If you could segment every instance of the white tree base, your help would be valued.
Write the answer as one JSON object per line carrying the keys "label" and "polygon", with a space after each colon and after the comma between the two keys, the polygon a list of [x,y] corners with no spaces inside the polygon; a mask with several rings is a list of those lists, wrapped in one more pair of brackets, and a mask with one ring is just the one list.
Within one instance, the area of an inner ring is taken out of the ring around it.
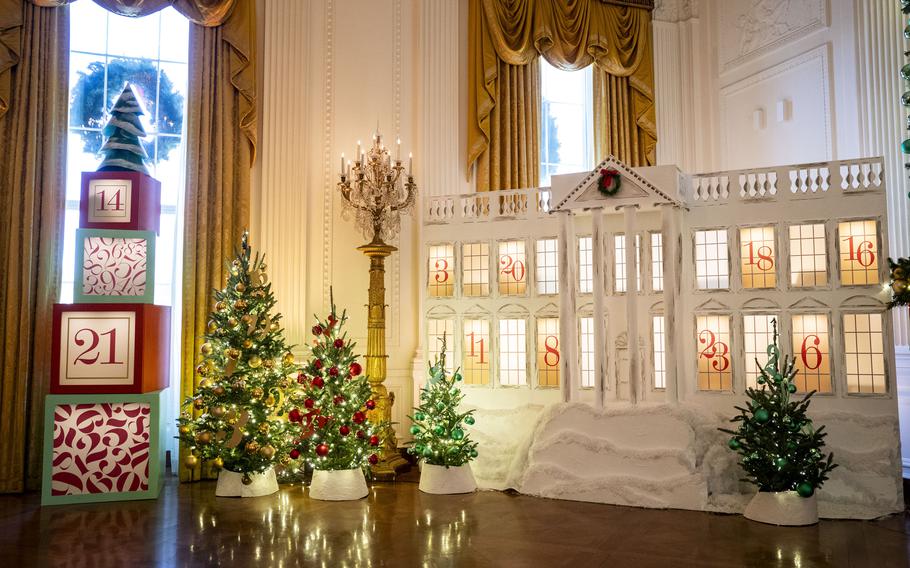
{"label": "white tree base", "polygon": [[315,470],[309,489],[309,496],[314,499],[331,501],[356,500],[367,496],[369,491],[361,468],[341,470]]}
{"label": "white tree base", "polygon": [[749,503],[745,509],[744,516],[748,519],[764,523],[783,526],[803,526],[816,524],[818,520],[818,508],[815,494],[808,498],[804,498],[794,491],[786,491],[784,492],[758,492]]}
{"label": "white tree base", "polygon": [[419,489],[424,492],[434,494],[450,494],[469,493],[475,491],[477,486],[469,462],[459,466],[452,466],[448,467],[423,463],[421,467],[421,473]]}
{"label": "white tree base", "polygon": [[265,472],[260,474],[256,473],[250,475],[252,482],[248,486],[242,483],[243,474],[226,470],[220,470],[216,488],[216,496],[221,497],[255,497],[269,495],[277,492],[279,488],[274,470],[271,468]]}

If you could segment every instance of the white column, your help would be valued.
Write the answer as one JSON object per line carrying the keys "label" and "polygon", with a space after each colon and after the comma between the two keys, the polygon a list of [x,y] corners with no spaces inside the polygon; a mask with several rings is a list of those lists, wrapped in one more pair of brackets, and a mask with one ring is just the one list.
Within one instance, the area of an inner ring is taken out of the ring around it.
{"label": "white column", "polygon": [[603,408],[606,377],[606,361],[607,343],[606,336],[604,298],[605,294],[604,277],[603,220],[603,208],[596,208],[591,211],[592,219],[593,306],[594,342],[594,386],[595,408],[599,409]]}
{"label": "white column", "polygon": [[640,384],[638,322],[638,298],[636,260],[636,215],[637,205],[623,206],[625,226],[626,293],[626,311],[629,365],[629,399],[633,405],[638,403]]}
{"label": "white column", "polygon": [[666,383],[665,398],[668,403],[675,404],[679,401],[678,384],[677,351],[677,299],[679,295],[679,237],[676,219],[679,209],[676,205],[663,204],[661,208],[663,260],[664,329]]}
{"label": "white column", "polygon": [[579,378],[578,369],[578,342],[576,304],[576,285],[575,250],[577,246],[574,228],[574,217],[571,211],[559,212],[560,218],[560,228],[558,240],[559,249],[560,297],[560,316],[559,320],[561,349],[560,366],[561,381],[560,385],[563,401],[568,402],[576,399]]}

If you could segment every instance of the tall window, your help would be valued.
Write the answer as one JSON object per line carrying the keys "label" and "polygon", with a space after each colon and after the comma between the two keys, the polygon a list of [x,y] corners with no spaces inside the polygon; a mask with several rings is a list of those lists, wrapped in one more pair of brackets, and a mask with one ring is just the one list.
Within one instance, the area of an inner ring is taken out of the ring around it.
{"label": "tall window", "polygon": [[432,363],[442,353],[443,337],[445,337],[446,345],[446,356],[445,369],[448,374],[453,373],[455,368],[455,345],[456,341],[455,332],[455,321],[452,319],[429,319],[427,322],[427,334],[428,362]]}
{"label": "tall window", "polygon": [[701,230],[695,232],[695,252],[697,285],[698,289],[724,289],[729,288],[729,272],[727,238],[727,232],[723,230]]}
{"label": "tall window", "polygon": [[578,172],[591,169],[593,162],[593,106],[592,65],[577,71],[564,71],[557,69],[541,58],[541,102],[540,185],[549,186],[551,174]]}
{"label": "tall window", "polygon": [[832,392],[830,351],[829,342],[828,319],[826,314],[801,314],[792,316],[792,334],[797,374],[794,381],[799,391],[804,392],[815,390],[823,393]]}
{"label": "tall window", "polygon": [[500,365],[499,370],[500,384],[515,386],[527,384],[526,319],[501,319],[499,323],[499,343]]}
{"label": "tall window", "polygon": [[753,388],[757,387],[757,380],[760,374],[758,365],[765,365],[768,359],[767,348],[773,341],[773,322],[776,316],[767,314],[743,315],[744,329],[744,348],[746,376],[746,385]]}
{"label": "tall window", "polygon": [[537,353],[538,385],[549,387],[559,386],[560,370],[559,318],[537,318]]}
{"label": "tall window", "polygon": [[884,345],[882,325],[882,316],[879,312],[865,314],[844,314],[843,319],[846,362],[847,388],[849,393],[887,393],[884,356]]}
{"label": "tall window", "polygon": [[730,317],[725,315],[710,315],[696,317],[697,333],[696,344],[698,363],[698,384],[700,390],[726,391],[732,390],[732,356],[730,344]]}
{"label": "tall window", "polygon": [[537,240],[536,245],[536,282],[538,294],[546,295],[558,293],[559,278],[558,269],[558,244],[557,239],[551,238]]}
{"label": "tall window", "polygon": [[664,278],[663,273],[663,254],[662,233],[655,232],[650,234],[651,247],[652,291],[662,291]]}
{"label": "tall window", "polygon": [[763,227],[750,227],[740,229],[741,247],[741,266],[743,287],[747,289],[772,288],[776,286],[776,277],[775,238],[773,225]]}
{"label": "tall window", "polygon": [[593,317],[582,317],[580,320],[580,333],[579,337],[580,345],[580,362],[581,386],[588,388],[594,386],[595,365],[594,358],[594,321]]}
{"label": "tall window", "polygon": [[666,345],[665,318],[661,315],[652,315],[652,332],[654,372],[654,379],[653,386],[657,389],[662,389],[666,388],[666,375],[667,371],[666,360]]}
{"label": "tall window", "polygon": [[130,83],[146,109],[143,124],[149,136],[142,141],[150,160],[150,174],[161,182],[162,194],[161,230],[156,249],[155,303],[174,304],[174,269],[179,259],[176,248],[179,223],[178,210],[184,188],[185,150],[183,140],[185,104],[187,89],[188,21],[171,7],[144,18],[128,18],[112,14],[92,2],[77,2],[70,7],[70,98],[63,275],[61,302],[72,302],[75,271],[75,230],[78,225],[81,171],[95,171],[102,159],[98,153],[103,141],[101,131],[108,117],[107,113],[126,83]]}
{"label": "tall window", "polygon": [[876,220],[863,220],[838,223],[838,228],[840,255],[840,266],[841,284],[846,285],[862,285],[875,284],[879,282],[878,268],[877,225]]}
{"label": "tall window", "polygon": [[593,258],[592,237],[578,237],[578,256],[579,278],[579,293],[591,293],[593,289]]}
{"label": "tall window", "polygon": [[463,270],[462,277],[463,295],[468,296],[488,296],[490,291],[489,272],[489,243],[472,243],[464,244],[462,250],[462,258]]}
{"label": "tall window", "polygon": [[467,319],[464,322],[464,344],[462,348],[462,373],[466,384],[488,384],[490,371],[489,357],[490,349],[490,324],[489,320]]}
{"label": "tall window", "polygon": [[429,297],[451,297],[454,293],[454,247],[450,244],[443,244],[441,245],[430,245],[428,248],[428,268],[427,291]]}
{"label": "tall window", "polygon": [[[614,283],[616,292],[627,292],[626,280],[627,276],[626,267],[626,260],[625,235],[618,234],[614,236]],[[640,249],[640,236],[635,234],[636,285],[637,290],[641,290]]]}
{"label": "tall window", "polygon": [[526,290],[526,254],[524,241],[505,241],[499,243],[498,278],[500,295],[524,295]]}
{"label": "tall window", "polygon": [[824,224],[812,224],[794,225],[789,228],[790,242],[790,279],[792,287],[810,287],[823,286],[827,284],[827,267],[825,229]]}

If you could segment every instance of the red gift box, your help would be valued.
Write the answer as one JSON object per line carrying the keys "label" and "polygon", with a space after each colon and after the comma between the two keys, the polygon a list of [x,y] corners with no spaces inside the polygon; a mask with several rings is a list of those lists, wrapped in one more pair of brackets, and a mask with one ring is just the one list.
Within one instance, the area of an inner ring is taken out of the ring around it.
{"label": "red gift box", "polygon": [[145,393],[165,389],[169,385],[170,319],[170,308],[165,306],[131,303],[127,304],[58,304],[54,305],[52,367],[50,392],[56,394],[104,394]]}
{"label": "red gift box", "polygon": [[143,173],[124,171],[82,172],[79,228],[135,230],[146,230],[160,234],[161,186],[159,181]]}

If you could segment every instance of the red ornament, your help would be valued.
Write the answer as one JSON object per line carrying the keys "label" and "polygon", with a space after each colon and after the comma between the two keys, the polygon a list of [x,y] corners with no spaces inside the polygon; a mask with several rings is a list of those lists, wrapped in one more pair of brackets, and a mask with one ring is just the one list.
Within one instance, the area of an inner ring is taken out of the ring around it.
{"label": "red ornament", "polygon": [[359,424],[364,422],[365,418],[365,414],[361,411],[358,411],[353,414],[352,420],[356,423]]}
{"label": "red ornament", "polygon": [[292,449],[289,453],[290,458],[293,459],[298,459],[300,455],[300,451],[296,449]]}
{"label": "red ornament", "polygon": [[344,397],[340,395],[334,397],[333,401],[335,405],[339,405],[343,403],[344,401]]}
{"label": "red ornament", "polygon": [[301,412],[296,408],[291,410],[288,414],[288,418],[290,422],[302,422],[302,417]]}
{"label": "red ornament", "polygon": [[326,444],[322,443],[320,443],[315,447],[316,454],[322,457],[326,456],[329,452],[329,448]]}
{"label": "red ornament", "polygon": [[318,388],[322,388],[324,385],[324,379],[321,377],[316,376],[318,377],[313,378],[312,381],[313,386],[317,387]]}
{"label": "red ornament", "polygon": [[343,436],[347,436],[350,432],[350,428],[346,425],[342,425],[339,429],[339,433]]}
{"label": "red ornament", "polygon": [[331,324],[333,324],[337,322],[337,319],[334,314],[330,314],[328,317],[328,322]]}
{"label": "red ornament", "polygon": [[314,325],[312,329],[312,333],[317,336],[322,334],[323,333],[323,329],[320,325],[316,324],[318,325]]}
{"label": "red ornament", "polygon": [[319,370],[323,368],[323,363],[320,359],[316,359],[313,363],[313,367],[317,370]]}
{"label": "red ornament", "polygon": [[329,369],[329,375],[333,377],[334,377],[338,376],[339,372],[337,367],[334,366]]}
{"label": "red ornament", "polygon": [[350,375],[353,376],[357,376],[362,372],[362,368],[360,364],[356,362],[353,362],[350,366]]}
{"label": "red ornament", "polygon": [[371,454],[368,459],[369,463],[373,465],[377,464],[379,460],[377,455],[375,454]]}
{"label": "red ornament", "polygon": [[324,428],[328,422],[328,418],[324,416],[318,416],[316,420],[317,426],[320,428]]}
{"label": "red ornament", "polygon": [[338,349],[340,349],[344,347],[344,340],[339,338],[334,341],[334,347]]}
{"label": "red ornament", "polygon": [[365,432],[362,430],[358,430],[356,433],[356,437],[359,439],[364,439],[365,437]]}
{"label": "red ornament", "polygon": [[304,402],[304,406],[309,409],[313,408],[315,402],[312,398],[307,398]]}
{"label": "red ornament", "polygon": [[297,382],[300,384],[305,384],[306,380],[306,376],[302,373],[299,373],[297,377]]}
{"label": "red ornament", "polygon": [[370,437],[369,442],[371,446],[378,446],[379,444],[379,437],[375,435],[374,435]]}
{"label": "red ornament", "polygon": [[370,399],[366,401],[365,405],[368,410],[372,410],[375,408],[376,404],[374,400]]}

